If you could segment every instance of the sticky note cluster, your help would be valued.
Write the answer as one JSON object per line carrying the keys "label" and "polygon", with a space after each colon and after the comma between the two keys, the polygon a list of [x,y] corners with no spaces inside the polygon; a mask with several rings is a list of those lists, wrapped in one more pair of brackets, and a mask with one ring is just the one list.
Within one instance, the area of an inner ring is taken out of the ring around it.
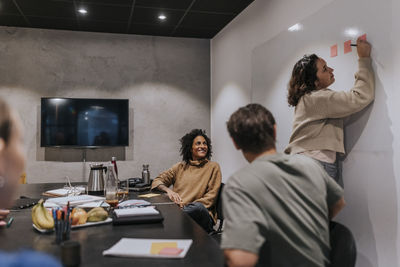
{"label": "sticky note cluster", "polygon": [[[352,52],[351,40],[348,40],[344,42],[343,48],[344,54],[346,54]],[[339,45],[335,44],[330,47],[330,57],[334,57],[338,56],[338,46]],[[366,34],[364,34],[359,37],[362,40],[366,40]]]}
{"label": "sticky note cluster", "polygon": [[182,249],[177,247],[177,242],[153,242],[151,245],[151,247],[150,254],[155,255],[178,255],[184,250]]}

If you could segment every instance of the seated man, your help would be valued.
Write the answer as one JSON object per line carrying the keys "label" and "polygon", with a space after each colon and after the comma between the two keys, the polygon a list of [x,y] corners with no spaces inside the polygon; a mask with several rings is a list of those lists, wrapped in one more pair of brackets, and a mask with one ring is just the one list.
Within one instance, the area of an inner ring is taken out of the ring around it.
{"label": "seated man", "polygon": [[227,128],[236,148],[242,151],[244,157],[250,164],[238,171],[228,180],[222,196],[225,225],[221,243],[228,266],[302,266],[306,267],[319,266],[328,266],[330,262],[329,219],[336,215],[344,206],[343,190],[324,170],[315,160],[301,155],[288,155],[277,153],[275,148],[276,132],[275,120],[270,112],[260,104],[249,104],[232,114],[227,124]]}
{"label": "seated man", "polygon": [[[221,172],[218,163],[209,161],[212,153],[211,141],[207,136],[203,130],[195,129],[180,139],[181,147],[182,162],[177,163],[169,169],[161,173],[152,183],[152,189],[156,189],[166,192],[169,198],[176,203],[201,226],[208,232],[211,232],[216,221],[216,215],[215,202],[221,183]],[[173,189],[168,188],[173,184]]]}

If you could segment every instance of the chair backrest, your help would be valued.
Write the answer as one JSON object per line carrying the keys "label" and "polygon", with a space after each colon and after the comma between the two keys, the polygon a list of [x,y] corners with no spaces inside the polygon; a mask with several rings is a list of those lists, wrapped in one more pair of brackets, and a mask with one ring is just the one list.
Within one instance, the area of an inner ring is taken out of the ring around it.
{"label": "chair backrest", "polygon": [[339,223],[335,222],[330,222],[330,237],[331,251],[330,255],[331,261],[331,267],[355,267],[357,253],[355,240],[350,230],[345,226]]}
{"label": "chair backrest", "polygon": [[216,203],[217,218],[220,220],[217,232],[221,232],[222,231],[222,227],[224,218],[223,216],[222,201],[222,193],[224,185],[222,182],[217,196]]}

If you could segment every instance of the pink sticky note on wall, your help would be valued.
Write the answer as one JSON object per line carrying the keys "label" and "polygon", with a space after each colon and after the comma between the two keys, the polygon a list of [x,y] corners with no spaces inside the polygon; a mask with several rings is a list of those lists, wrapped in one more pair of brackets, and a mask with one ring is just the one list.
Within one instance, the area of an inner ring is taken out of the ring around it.
{"label": "pink sticky note on wall", "polygon": [[344,54],[348,54],[346,53],[352,52],[351,44],[351,40],[347,40],[349,41],[344,42]]}
{"label": "pink sticky note on wall", "polygon": [[337,49],[337,44],[336,44],[330,47],[330,55],[331,57],[335,57],[337,56],[337,52],[338,48]]}
{"label": "pink sticky note on wall", "polygon": [[365,40],[366,41],[367,40],[366,35],[367,34],[364,34],[359,37],[361,40]]}

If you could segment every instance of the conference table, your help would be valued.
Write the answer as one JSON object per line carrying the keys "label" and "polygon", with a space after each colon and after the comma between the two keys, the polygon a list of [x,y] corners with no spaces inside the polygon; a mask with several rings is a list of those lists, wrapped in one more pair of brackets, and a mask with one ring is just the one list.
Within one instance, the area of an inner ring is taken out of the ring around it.
{"label": "conference table", "polygon": [[[223,254],[216,240],[210,236],[175,204],[171,203],[166,195],[162,194],[145,200],[155,204],[156,208],[160,211],[164,218],[162,223],[120,225],[106,224],[84,228],[72,229],[70,236],[70,240],[78,241],[81,246],[81,266],[133,266],[137,267],[160,266],[223,266]],[[29,248],[48,253],[60,258],[61,252],[60,246],[55,244],[55,233],[43,234],[39,233],[32,227],[31,208],[12,210],[9,216],[15,217],[11,227],[0,229],[0,250],[7,251],[13,251],[23,248]],[[193,243],[185,257],[181,259],[151,258],[128,258],[103,256],[102,252],[111,247],[123,237],[128,238],[165,239],[192,239]],[[19,187],[18,197],[22,196],[35,199],[41,198],[43,192],[51,189],[62,188],[64,184],[56,183],[46,183],[42,184],[24,184]],[[142,193],[130,192],[129,198],[138,199],[137,195]]]}

